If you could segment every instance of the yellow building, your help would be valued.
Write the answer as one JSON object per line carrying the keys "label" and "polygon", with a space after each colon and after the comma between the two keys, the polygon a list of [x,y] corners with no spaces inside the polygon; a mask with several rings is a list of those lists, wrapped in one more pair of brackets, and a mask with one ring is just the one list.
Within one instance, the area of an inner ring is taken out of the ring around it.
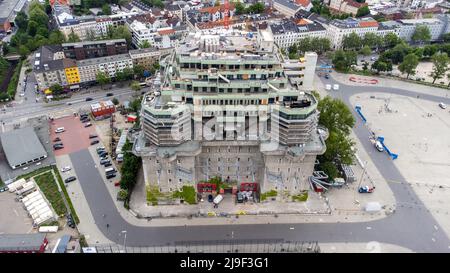
{"label": "yellow building", "polygon": [[76,84],[80,83],[80,75],[75,61],[70,59],[65,59],[63,60],[64,64],[64,67],[67,80],[67,81],[69,85]]}

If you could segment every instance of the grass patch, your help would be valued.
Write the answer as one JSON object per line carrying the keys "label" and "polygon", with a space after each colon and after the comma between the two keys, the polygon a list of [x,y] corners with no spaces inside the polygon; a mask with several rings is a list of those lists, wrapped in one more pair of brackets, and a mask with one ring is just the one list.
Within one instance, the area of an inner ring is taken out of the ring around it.
{"label": "grass patch", "polygon": [[174,192],[172,196],[175,198],[179,198],[182,199],[189,204],[196,204],[196,194],[195,190],[193,186],[183,186],[182,191],[178,191]]}
{"label": "grass patch", "polygon": [[39,226],[58,226],[59,228],[59,222],[57,221],[51,221],[53,222],[45,223]]}
{"label": "grass patch", "polygon": [[260,196],[260,200],[263,201],[267,199],[269,197],[276,197],[278,194],[276,190],[271,190],[271,191],[263,193]]}
{"label": "grass patch", "polygon": [[156,186],[146,186],[147,197],[147,201],[149,205],[150,204],[154,206],[158,204],[158,199],[163,198],[171,199],[172,197],[173,196],[169,193],[162,193],[160,192],[158,187]]}
{"label": "grass patch", "polygon": [[49,171],[39,175],[34,178],[39,187],[51,204],[57,214],[61,216],[66,213],[66,208],[63,200],[58,188],[52,172]]}
{"label": "grass patch", "polygon": [[52,169],[52,167],[50,166],[45,166],[47,167],[43,167],[26,174],[21,175],[17,177],[17,180],[23,178],[27,180],[28,179],[35,176],[48,171]]}
{"label": "grass patch", "polygon": [[59,184],[62,190],[69,207],[72,217],[76,224],[79,224],[80,222],[72,203],[67,191],[65,185],[59,172],[59,171],[56,166],[53,166],[54,173],[55,173]]}
{"label": "grass patch", "polygon": [[299,202],[303,202],[307,201],[308,197],[308,191],[303,191],[303,192],[297,195],[292,196],[292,200],[295,201]]}

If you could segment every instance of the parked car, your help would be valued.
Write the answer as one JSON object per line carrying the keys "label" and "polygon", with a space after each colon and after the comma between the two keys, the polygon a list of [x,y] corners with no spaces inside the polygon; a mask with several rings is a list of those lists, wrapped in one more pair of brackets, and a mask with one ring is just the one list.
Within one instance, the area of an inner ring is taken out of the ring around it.
{"label": "parked car", "polygon": [[110,162],[107,163],[106,164],[105,162],[104,167],[108,167],[112,166],[112,163]]}
{"label": "parked car", "polygon": [[90,122],[90,120],[88,117],[80,120],[82,121],[80,122],[85,123]]}
{"label": "parked car", "polygon": [[74,176],[70,176],[72,177],[67,177],[69,178],[65,179],[65,183],[69,183],[76,180],[76,177]]}
{"label": "parked car", "polygon": [[53,148],[55,149],[53,150],[57,150],[62,149],[65,147],[63,146],[57,146]]}
{"label": "parked car", "polygon": [[89,122],[85,124],[84,127],[89,127],[93,125]]}
{"label": "parked car", "polygon": [[88,101],[92,101],[94,99],[89,97],[88,97],[84,100]]}
{"label": "parked car", "polygon": [[4,186],[0,188],[0,192],[8,191],[10,189],[6,186]]}
{"label": "parked car", "polygon": [[100,159],[100,164],[103,165],[107,163],[108,163],[112,162],[108,159],[102,159],[101,161]]}
{"label": "parked car", "polygon": [[114,173],[108,173],[110,174],[106,174],[106,179],[110,179],[116,177],[116,174]]}
{"label": "parked car", "polygon": [[89,137],[89,139],[95,138],[98,136],[95,134],[90,134]]}
{"label": "parked car", "polygon": [[60,127],[56,129],[55,128],[55,133],[61,133],[65,131],[65,128],[64,127]]}
{"label": "parked car", "polygon": [[441,102],[440,101],[439,106],[440,108],[445,109],[447,108],[445,107],[447,107],[445,103]]}
{"label": "parked car", "polygon": [[209,203],[213,202],[213,198],[214,199],[212,194],[209,194],[208,197],[208,202],[211,202]]}
{"label": "parked car", "polygon": [[243,203],[244,201],[244,197],[242,193],[240,192],[238,192],[237,195],[237,203]]}
{"label": "parked car", "polygon": [[100,157],[101,155],[102,154],[107,152],[103,149],[99,149],[101,150],[97,150],[97,153]]}
{"label": "parked car", "polygon": [[93,142],[92,140],[90,144],[93,145],[100,143],[99,142],[99,140],[94,140]]}
{"label": "parked car", "polygon": [[64,147],[63,143],[57,143],[53,145],[53,148],[61,147],[62,149]]}
{"label": "parked car", "polygon": [[53,141],[53,142],[57,142],[62,140],[58,137],[56,137]]}
{"label": "parked car", "polygon": [[329,74],[325,74],[325,79],[329,79]]}
{"label": "parked car", "polygon": [[99,156],[102,157],[104,157],[108,155],[108,154],[109,153],[104,150],[103,150],[99,152]]}
{"label": "parked car", "polygon": [[113,96],[115,94],[111,93],[107,93],[106,96],[107,97]]}
{"label": "parked car", "polygon": [[66,172],[71,170],[71,167],[69,166],[64,166],[66,167],[61,168],[61,172]]}

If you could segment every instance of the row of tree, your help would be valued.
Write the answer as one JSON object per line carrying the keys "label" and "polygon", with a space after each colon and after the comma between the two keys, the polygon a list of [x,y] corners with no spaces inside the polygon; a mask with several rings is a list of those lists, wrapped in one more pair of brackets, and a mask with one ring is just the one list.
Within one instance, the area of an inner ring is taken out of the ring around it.
{"label": "row of tree", "polygon": [[[232,2],[235,6],[236,11],[236,15],[249,14],[259,14],[264,12],[265,8],[265,7],[264,3],[258,2],[251,5],[246,8],[244,4],[239,1],[234,1]],[[220,0],[219,3],[220,5]]]}
{"label": "row of tree", "polygon": [[299,42],[291,46],[288,50],[290,59],[294,59],[298,58],[299,55],[303,55],[305,52],[309,51],[313,51],[319,54],[319,55],[330,50],[331,48],[331,42],[328,38],[310,37],[306,37],[306,38],[299,40]]}

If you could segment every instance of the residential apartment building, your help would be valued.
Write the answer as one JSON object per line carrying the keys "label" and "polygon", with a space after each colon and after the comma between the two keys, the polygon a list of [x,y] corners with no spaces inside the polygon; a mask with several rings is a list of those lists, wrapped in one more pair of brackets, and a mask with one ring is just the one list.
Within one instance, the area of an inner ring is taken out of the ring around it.
{"label": "residential apartment building", "polygon": [[63,50],[65,57],[73,59],[79,60],[109,56],[120,54],[124,54],[128,52],[127,43],[125,39],[115,39],[113,40],[89,41],[84,42],[68,43],[62,44]]}
{"label": "residential apartment building", "polygon": [[129,53],[131,60],[132,58],[133,66],[139,65],[147,69],[148,69],[152,67],[154,63],[158,62],[161,56],[161,52],[156,48],[143,48],[145,49],[130,50]]}
{"label": "residential apartment building", "polygon": [[298,43],[302,39],[308,37],[312,38],[315,37],[319,38],[323,38],[327,37],[327,31],[320,23],[305,19],[294,20],[285,20],[275,23],[271,23],[268,28],[271,32],[274,38],[275,43],[281,48],[287,49],[294,44]]}
{"label": "residential apartment building", "polygon": [[284,15],[288,17],[292,17],[299,11],[303,8],[302,6],[298,4],[294,1],[286,0],[273,0],[273,8],[275,9]]}
{"label": "residential apartment building", "polygon": [[44,90],[48,88],[54,84],[58,84],[63,86],[68,85],[68,81],[66,75],[65,66],[63,61],[64,57],[61,46],[42,46],[35,54],[34,59],[34,63],[33,68],[38,86],[39,90]]}
{"label": "residential apartment building", "polygon": [[[442,34],[446,33],[446,26],[445,22],[436,18],[428,18],[426,19],[404,19],[396,21],[401,24],[399,31],[399,37],[406,40],[408,42],[412,40],[412,37],[418,25],[425,26],[429,29],[431,36],[431,41],[438,41]],[[446,18],[445,16],[441,18]]]}
{"label": "residential apartment building", "polygon": [[359,9],[363,7],[369,5],[366,3],[360,3],[353,0],[329,0],[329,5],[330,9],[336,12],[351,14],[355,17]]}
{"label": "residential apartment building", "polygon": [[[312,173],[317,155],[325,152],[325,135],[320,133],[317,127],[318,120],[317,101],[311,94],[298,90],[287,76],[272,36],[269,31],[260,31],[257,38],[250,38],[240,34],[208,34],[200,32],[188,34],[187,41],[161,62],[163,69],[161,85],[154,85],[161,95],[144,98],[141,112],[142,128],[141,134],[134,142],[134,152],[142,157],[145,183],[163,192],[175,191],[186,185],[195,187],[198,192],[210,191],[210,186],[206,181],[213,177],[218,176],[229,185],[242,190],[267,192],[271,190],[288,192],[293,195],[309,188],[308,178]],[[298,69],[285,67],[293,72]],[[308,53],[310,59],[316,54]]]}
{"label": "residential apartment building", "polygon": [[356,33],[361,39],[367,33],[385,34],[389,32],[396,32],[393,30],[389,30],[383,29],[383,32],[378,32],[379,26],[380,24],[372,18],[368,17],[366,18],[357,19],[353,18],[348,18],[343,20],[337,19],[330,22],[327,27],[327,35],[330,40],[333,47],[335,49],[341,48],[343,39],[346,36],[352,33]]}
{"label": "residential apartment building", "polygon": [[96,81],[96,77],[99,72],[103,72],[113,79],[118,71],[122,71],[126,68],[133,68],[133,62],[129,54],[126,54],[122,54],[111,56],[89,59],[77,61],[77,65],[80,76],[80,82],[83,84],[91,83]]}

